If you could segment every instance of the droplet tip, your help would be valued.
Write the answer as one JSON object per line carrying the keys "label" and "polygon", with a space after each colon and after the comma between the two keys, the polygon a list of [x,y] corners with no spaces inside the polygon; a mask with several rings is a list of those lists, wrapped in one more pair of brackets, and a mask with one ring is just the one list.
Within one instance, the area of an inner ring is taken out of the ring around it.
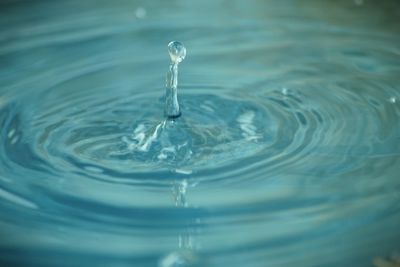
{"label": "droplet tip", "polygon": [[168,51],[172,62],[176,64],[182,62],[186,55],[186,49],[182,43],[177,41],[173,41],[168,44]]}

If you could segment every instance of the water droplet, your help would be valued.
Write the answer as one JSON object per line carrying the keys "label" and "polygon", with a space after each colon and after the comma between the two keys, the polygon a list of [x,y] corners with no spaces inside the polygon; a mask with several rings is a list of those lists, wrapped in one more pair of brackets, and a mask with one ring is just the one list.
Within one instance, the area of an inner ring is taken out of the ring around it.
{"label": "water droplet", "polygon": [[147,13],[146,9],[142,7],[138,7],[135,12],[135,14],[136,18],[141,19],[145,18],[147,14]]}
{"label": "water droplet", "polygon": [[186,49],[182,43],[177,41],[173,41],[168,44],[168,50],[171,60],[174,64],[178,64],[178,63],[182,62],[186,55]]}
{"label": "water droplet", "polygon": [[288,89],[286,88],[282,88],[281,93],[282,91],[282,94],[286,96],[288,93]]}
{"label": "water droplet", "polygon": [[394,103],[392,104],[396,103],[397,99],[395,97],[391,97],[389,100],[389,102]]}

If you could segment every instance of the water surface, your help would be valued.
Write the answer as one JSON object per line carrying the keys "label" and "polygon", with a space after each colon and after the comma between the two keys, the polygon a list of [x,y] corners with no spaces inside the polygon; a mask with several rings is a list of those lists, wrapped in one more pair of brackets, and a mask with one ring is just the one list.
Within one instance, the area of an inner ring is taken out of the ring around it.
{"label": "water surface", "polygon": [[[400,5],[395,1],[110,1],[72,1],[3,1],[0,6],[0,263],[4,266],[245,266],[249,267],[278,266],[372,266],[374,257],[389,257],[400,250],[400,85]],[[148,146],[141,144],[163,123],[165,75],[169,62],[166,46],[172,39],[185,42],[189,54],[179,69],[179,95],[182,117],[174,122],[167,122],[158,138]]]}

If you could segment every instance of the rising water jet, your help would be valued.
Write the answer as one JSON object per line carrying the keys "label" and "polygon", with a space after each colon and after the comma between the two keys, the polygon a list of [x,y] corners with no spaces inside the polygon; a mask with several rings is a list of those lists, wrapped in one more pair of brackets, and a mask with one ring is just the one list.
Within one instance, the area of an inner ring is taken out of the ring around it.
{"label": "rising water jet", "polygon": [[182,43],[177,41],[173,41],[168,44],[168,50],[171,60],[168,72],[167,71],[166,84],[165,107],[165,114],[166,118],[171,119],[175,119],[181,116],[181,112],[180,109],[177,95],[178,77],[178,64],[183,61],[186,55],[186,49]]}

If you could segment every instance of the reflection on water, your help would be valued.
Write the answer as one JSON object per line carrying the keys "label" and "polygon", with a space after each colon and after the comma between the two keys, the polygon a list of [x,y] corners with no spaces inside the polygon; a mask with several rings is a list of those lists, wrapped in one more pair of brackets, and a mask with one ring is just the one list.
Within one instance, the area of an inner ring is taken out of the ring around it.
{"label": "reflection on water", "polygon": [[[341,0],[337,1],[301,0],[235,1],[76,1],[24,1],[8,0],[0,3],[0,241],[0,266],[250,266],[397,266],[400,243],[399,177],[400,169],[400,87],[400,6],[398,1]],[[183,115],[176,121],[163,121],[165,73],[169,60],[165,46],[172,40],[181,40],[190,51],[179,74],[179,106]]]}

